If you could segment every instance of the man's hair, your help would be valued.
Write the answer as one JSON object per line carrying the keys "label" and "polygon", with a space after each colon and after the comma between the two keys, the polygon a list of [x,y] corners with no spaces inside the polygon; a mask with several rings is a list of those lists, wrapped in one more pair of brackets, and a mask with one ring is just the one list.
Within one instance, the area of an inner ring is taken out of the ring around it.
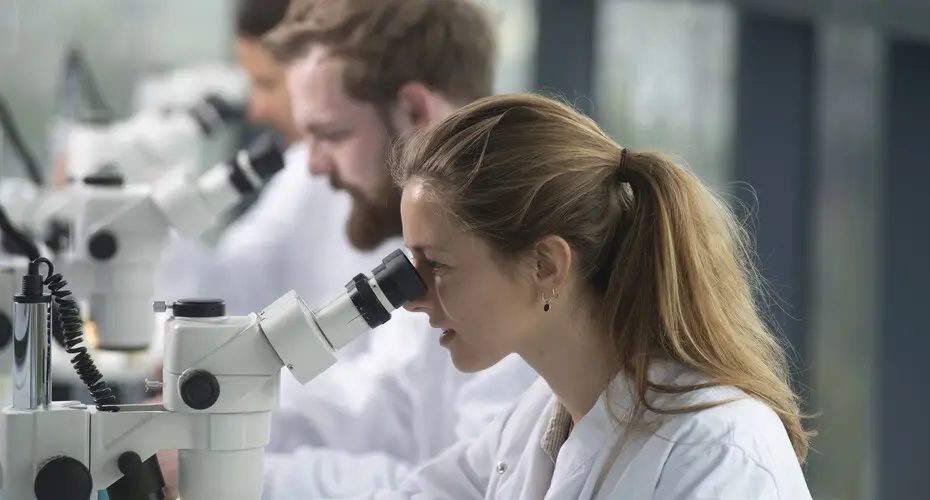
{"label": "man's hair", "polygon": [[236,35],[244,37],[259,39],[264,36],[283,20],[290,4],[290,0],[238,0],[236,16]]}
{"label": "man's hair", "polygon": [[283,22],[263,38],[264,45],[280,63],[288,64],[303,57],[315,46],[323,46],[346,63],[344,80],[348,96],[378,105],[394,102],[400,87],[409,82],[420,82],[454,103],[463,104],[492,94],[496,59],[496,43],[495,28],[484,9],[469,0],[294,0]]}

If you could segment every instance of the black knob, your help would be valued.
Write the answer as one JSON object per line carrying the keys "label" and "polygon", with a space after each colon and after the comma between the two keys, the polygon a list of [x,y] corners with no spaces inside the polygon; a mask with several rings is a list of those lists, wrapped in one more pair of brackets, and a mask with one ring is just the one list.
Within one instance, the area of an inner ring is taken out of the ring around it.
{"label": "black knob", "polygon": [[93,492],[93,481],[89,469],[81,462],[71,457],[65,456],[57,456],[44,463],[36,475],[34,482],[34,492],[37,500],[88,500]]}
{"label": "black knob", "polygon": [[200,318],[205,318],[222,317],[226,315],[225,302],[221,299],[201,299],[187,298],[178,300],[172,304],[172,312],[175,317]]}
{"label": "black knob", "polygon": [[116,255],[118,248],[118,243],[116,238],[111,232],[104,230],[100,230],[91,236],[88,243],[88,250],[91,256],[98,260],[108,260]]}
{"label": "black knob", "polygon": [[250,145],[248,149],[248,157],[253,170],[265,181],[269,179],[279,171],[284,168],[284,159],[281,145],[274,138],[271,134],[267,133],[255,139]]}
{"label": "black knob", "polygon": [[185,404],[192,409],[203,410],[210,408],[218,400],[220,393],[220,386],[218,381],[213,374],[205,370],[194,370],[183,375],[180,381],[180,395]]}
{"label": "black knob", "polygon": [[112,484],[106,490],[110,500],[132,500],[145,499],[152,500],[165,498],[163,489],[165,485],[164,478],[157,460],[157,455],[153,455],[147,460],[143,462],[137,453],[130,451],[121,454],[117,460],[117,465],[123,477]]}

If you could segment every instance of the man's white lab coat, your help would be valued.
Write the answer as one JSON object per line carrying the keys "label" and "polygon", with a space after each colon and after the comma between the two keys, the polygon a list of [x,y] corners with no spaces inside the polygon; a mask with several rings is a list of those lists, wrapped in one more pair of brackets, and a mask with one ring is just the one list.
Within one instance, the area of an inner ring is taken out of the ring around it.
{"label": "man's white lab coat", "polygon": [[[347,345],[339,354],[340,362],[303,387],[285,369],[282,373],[280,408],[272,413],[272,434],[266,459],[265,500],[292,498],[298,490],[314,496],[338,498],[396,485],[411,469],[461,440],[475,437],[537,378],[537,374],[515,355],[481,374],[467,375],[456,371],[446,350],[438,345],[439,332],[429,326],[426,315],[399,310],[387,324]],[[297,145],[287,152],[285,169],[269,182],[258,201],[223,237],[216,252],[208,253],[188,242],[176,241],[172,254],[176,260],[195,264],[196,271],[178,272],[186,267],[176,266],[165,295],[171,300],[187,295],[224,298],[228,314],[244,314],[260,310],[293,288],[315,309],[344,291],[345,284],[358,272],[370,272],[391,251],[404,245],[400,238],[391,239],[372,252],[362,253],[352,248],[344,233],[350,207],[350,197],[333,191],[324,178],[308,176],[305,147]]]}
{"label": "man's white lab coat", "polygon": [[[812,499],[783,425],[772,409],[734,389],[714,388],[673,400],[665,396],[655,400],[659,407],[673,408],[713,401],[725,401],[737,396],[740,400],[697,413],[662,417],[651,431],[634,431],[622,439],[623,427],[618,427],[611,413],[624,417],[632,399],[623,379],[612,399],[601,398],[590,412],[576,424],[562,445],[551,446],[554,436],[565,435],[553,419],[558,403],[545,381],[539,380],[516,405],[503,415],[476,440],[460,443],[412,474],[396,490],[370,493],[363,497],[374,500],[425,499],[486,500],[617,500],[808,500]],[[652,380],[677,385],[701,380],[673,364],[664,362],[653,370]]]}

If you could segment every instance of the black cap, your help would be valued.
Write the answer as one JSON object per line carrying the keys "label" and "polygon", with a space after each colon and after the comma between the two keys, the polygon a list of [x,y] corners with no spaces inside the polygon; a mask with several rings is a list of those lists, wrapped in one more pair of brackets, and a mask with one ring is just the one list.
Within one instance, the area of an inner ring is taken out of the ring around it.
{"label": "black cap", "polygon": [[118,166],[114,164],[106,164],[95,172],[83,178],[82,180],[85,185],[99,186],[104,187],[118,187],[123,185],[125,181]]}
{"label": "black cap", "polygon": [[381,264],[373,270],[374,278],[387,298],[396,309],[408,302],[421,298],[426,292],[426,286],[421,277],[402,250],[397,249],[383,259]]}
{"label": "black cap", "polygon": [[225,302],[221,299],[210,299],[189,298],[177,300],[172,306],[173,316],[177,317],[198,318],[204,318],[221,317],[226,315],[226,311]]}

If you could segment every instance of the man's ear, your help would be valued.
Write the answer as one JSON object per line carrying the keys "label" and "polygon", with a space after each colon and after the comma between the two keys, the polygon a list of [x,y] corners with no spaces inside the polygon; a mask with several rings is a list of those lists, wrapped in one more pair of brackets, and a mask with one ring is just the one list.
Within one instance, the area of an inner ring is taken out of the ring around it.
{"label": "man's ear", "polygon": [[423,84],[418,82],[409,82],[401,86],[398,91],[392,117],[399,131],[403,132],[413,128],[421,128],[436,122],[442,118],[442,106],[438,96]]}
{"label": "man's ear", "polygon": [[537,242],[531,255],[535,261],[535,276],[536,286],[544,293],[550,293],[563,287],[568,283],[573,260],[571,248],[563,238],[549,235]]}

